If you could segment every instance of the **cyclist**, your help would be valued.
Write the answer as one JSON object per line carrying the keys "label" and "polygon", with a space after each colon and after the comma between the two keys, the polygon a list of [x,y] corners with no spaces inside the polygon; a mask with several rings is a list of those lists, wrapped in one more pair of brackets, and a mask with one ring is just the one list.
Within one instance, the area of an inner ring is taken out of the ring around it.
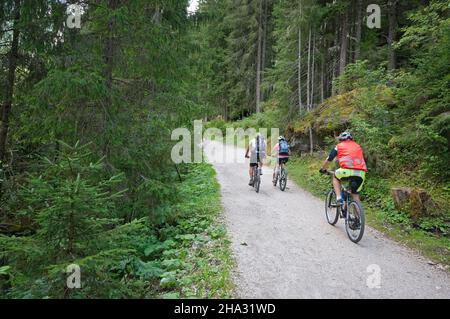
{"label": "cyclist", "polygon": [[[255,138],[251,140],[247,148],[245,157],[250,159],[250,164],[249,173],[250,179],[249,186],[253,186],[253,167],[262,167],[262,162],[266,155],[266,143],[261,133],[258,133]],[[251,156],[248,154],[251,153]],[[262,176],[262,171],[261,174]]]}
{"label": "cyclist", "polygon": [[349,181],[350,189],[354,201],[360,201],[359,193],[362,189],[366,177],[367,167],[364,158],[363,152],[361,148],[353,139],[352,135],[348,132],[344,132],[338,137],[339,143],[330,153],[320,170],[321,173],[326,173],[330,162],[331,162],[337,157],[340,168],[335,173],[333,180],[333,184],[337,200],[337,205],[342,206],[344,202],[343,198],[343,194],[341,194],[341,181]]}
{"label": "cyclist", "polygon": [[273,176],[273,180],[275,183],[276,174],[277,170],[283,168],[284,165],[288,162],[289,158],[289,145],[285,138],[286,137],[280,136],[278,139],[278,143],[274,146],[272,151],[272,155],[277,154],[277,161],[274,170]]}

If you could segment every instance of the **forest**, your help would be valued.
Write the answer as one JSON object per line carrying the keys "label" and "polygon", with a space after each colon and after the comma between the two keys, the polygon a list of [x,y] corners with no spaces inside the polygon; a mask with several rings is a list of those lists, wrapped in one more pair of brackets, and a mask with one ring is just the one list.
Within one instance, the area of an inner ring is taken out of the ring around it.
{"label": "forest", "polygon": [[[288,138],[297,157],[290,168],[301,186],[317,194],[325,183],[316,170],[341,130],[350,129],[365,151],[371,177],[363,200],[373,200],[373,224],[383,227],[394,225],[400,229],[395,237],[423,250],[436,261],[450,265],[450,175],[448,168],[450,153],[450,8],[447,0],[345,0],[323,1],[301,0],[201,0],[197,12],[188,14],[189,0],[0,0],[0,298],[224,298],[232,296],[231,272],[233,265],[225,227],[217,221],[221,209],[219,188],[213,168],[207,164],[174,164],[170,157],[172,147],[171,132],[178,127],[192,128],[194,120],[205,119],[210,127],[277,128]],[[427,207],[406,207],[404,211],[395,206],[389,192],[392,186],[426,189]],[[65,285],[69,264],[81,266],[83,289],[70,289]],[[80,27],[69,24],[68,5],[78,8]]]}
{"label": "forest", "polygon": [[[203,45],[201,65],[207,63],[198,82],[199,90],[205,92],[200,103],[209,110],[210,126],[220,128],[225,132],[226,128],[278,128],[288,139],[293,151],[300,157],[289,167],[297,184],[321,197],[327,190],[329,181],[318,176],[317,172],[326,155],[336,143],[335,137],[345,130],[350,130],[363,149],[370,173],[363,199],[369,203],[369,218],[372,225],[448,264],[450,213],[448,208],[450,178],[446,168],[449,162],[450,121],[449,48],[450,42],[449,7],[447,1],[378,1],[375,7],[372,1],[208,1],[204,2],[196,16],[197,31]],[[404,203],[401,198],[405,193],[408,198]]]}

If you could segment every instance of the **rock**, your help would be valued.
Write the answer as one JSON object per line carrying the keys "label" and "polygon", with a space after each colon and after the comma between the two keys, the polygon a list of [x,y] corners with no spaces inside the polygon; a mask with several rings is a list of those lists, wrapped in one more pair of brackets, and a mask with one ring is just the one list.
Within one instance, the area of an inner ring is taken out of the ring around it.
{"label": "rock", "polygon": [[305,136],[299,136],[292,138],[292,139],[289,144],[290,144],[291,151],[298,153],[309,152],[310,146],[309,138]]}
{"label": "rock", "polygon": [[412,188],[392,188],[391,192],[394,202],[394,204],[397,210],[405,212],[410,216],[413,221],[416,221],[419,217],[429,215],[432,208],[436,208],[430,196],[425,190]]}

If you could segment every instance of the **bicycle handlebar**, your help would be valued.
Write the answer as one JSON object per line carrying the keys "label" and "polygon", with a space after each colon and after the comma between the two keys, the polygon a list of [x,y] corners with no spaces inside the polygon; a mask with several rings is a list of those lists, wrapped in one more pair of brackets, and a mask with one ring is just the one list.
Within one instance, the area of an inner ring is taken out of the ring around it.
{"label": "bicycle handlebar", "polygon": [[324,175],[328,175],[333,176],[335,175],[335,171],[329,170],[320,170],[320,173]]}

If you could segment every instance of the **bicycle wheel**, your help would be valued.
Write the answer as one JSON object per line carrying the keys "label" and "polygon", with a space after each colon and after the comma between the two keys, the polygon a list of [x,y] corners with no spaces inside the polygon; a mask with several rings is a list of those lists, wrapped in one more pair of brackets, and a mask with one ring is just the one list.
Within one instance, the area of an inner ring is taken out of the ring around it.
{"label": "bicycle wheel", "polygon": [[352,242],[357,243],[362,239],[364,233],[365,227],[365,218],[364,211],[362,207],[359,203],[352,201],[349,205],[347,212],[346,224],[345,226],[347,234],[349,238]]}
{"label": "bicycle wheel", "polygon": [[279,186],[281,191],[285,191],[287,183],[287,173],[285,169],[283,168],[281,171],[280,177],[280,181]]}
{"label": "bicycle wheel", "polygon": [[339,216],[339,212],[337,207],[336,206],[336,196],[334,190],[331,190],[328,194],[325,203],[325,208],[326,216],[327,220],[330,225],[334,225],[338,222]]}
{"label": "bicycle wheel", "polygon": [[260,170],[258,169],[256,169],[254,174],[255,178],[255,181],[254,186],[257,193],[259,193],[261,180],[260,174]]}

